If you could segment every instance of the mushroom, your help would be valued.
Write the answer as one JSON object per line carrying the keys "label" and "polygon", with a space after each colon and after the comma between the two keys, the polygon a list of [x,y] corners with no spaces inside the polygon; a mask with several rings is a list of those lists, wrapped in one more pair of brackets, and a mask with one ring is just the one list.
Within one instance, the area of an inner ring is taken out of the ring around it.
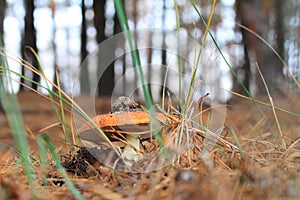
{"label": "mushroom", "polygon": [[[135,111],[131,112],[119,112],[108,114],[97,115],[97,116],[93,118],[93,122],[112,140],[110,141],[116,140],[113,135],[117,137],[120,135],[125,137],[128,144],[126,143],[123,151],[122,156],[125,160],[133,161],[137,161],[143,158],[143,156],[140,151],[140,137],[145,138],[151,137],[151,133],[149,125],[151,119],[150,114],[144,111]],[[94,146],[100,146],[106,143],[104,139],[98,134],[95,128],[90,124],[85,124],[78,129],[79,137],[83,140]],[[168,118],[165,114],[156,112],[157,121],[160,122],[160,127],[156,127],[159,129],[163,128],[162,127],[164,122],[166,122]],[[118,147],[124,147],[124,141],[123,145],[119,142],[112,143]]]}

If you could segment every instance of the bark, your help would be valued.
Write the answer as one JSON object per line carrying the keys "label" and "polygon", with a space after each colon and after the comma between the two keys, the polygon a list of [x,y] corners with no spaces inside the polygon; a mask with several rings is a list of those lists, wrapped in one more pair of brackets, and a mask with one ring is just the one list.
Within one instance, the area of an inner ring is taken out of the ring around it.
{"label": "bark", "polygon": [[[25,7],[25,13],[26,11],[24,24],[25,22],[24,33],[22,43],[22,55],[23,59],[28,61],[30,63],[36,68],[39,69],[38,63],[36,58],[35,57],[30,51],[26,50],[26,46],[28,46],[32,48],[37,54],[38,52],[36,42],[36,31],[34,25],[34,8],[35,10],[34,0],[26,0],[24,1]],[[35,73],[33,73],[32,81],[39,83],[40,79],[39,75]],[[33,83],[31,85],[33,89],[37,90],[37,84]],[[22,67],[22,72],[23,76],[25,73],[25,69],[23,65]],[[24,89],[22,83],[20,86],[20,90]],[[25,82],[23,78],[21,78],[21,83]]]}
{"label": "bark", "polygon": [[[5,16],[6,5],[6,1],[4,0],[0,0],[0,10],[1,8],[0,13],[0,48],[4,48],[4,42],[3,37],[4,33],[3,24]],[[2,72],[0,75],[0,84],[2,84]],[[0,100],[0,109],[2,109],[2,105]],[[0,49],[0,52],[3,53],[3,49]],[[4,66],[4,63],[1,63],[0,65],[3,66]],[[0,62],[4,61],[2,60],[2,58]],[[2,87],[1,85],[0,87]]]}
{"label": "bark", "polygon": [[[53,39],[52,41],[53,50],[54,58],[54,74],[53,79],[54,85],[57,85],[59,80],[58,77],[59,79],[59,71],[56,60],[57,60],[57,45],[55,41]],[[52,0],[50,2],[50,6],[52,14],[52,19],[54,25],[55,23],[55,18],[54,20],[56,9],[56,3]],[[52,32],[53,37],[55,37],[56,31],[56,26],[54,26]],[[58,92],[58,89],[55,87],[53,87],[52,90],[54,92]],[[56,71],[58,74],[58,76],[56,76]]]}
{"label": "bark", "polygon": [[280,0],[276,0],[275,5],[275,14],[276,18],[275,25],[276,37],[277,51],[279,55],[283,58],[284,56],[284,40],[285,36],[284,31],[283,18],[284,20],[283,11],[284,3],[285,1]]}
{"label": "bark", "polygon": [[85,0],[82,0],[81,3],[82,18],[81,33],[81,60],[80,79],[80,88],[81,94],[89,94],[90,92],[89,76],[88,67],[88,62],[87,60],[85,61],[86,56],[87,58],[88,53],[86,47],[87,42],[86,23],[86,17],[85,19],[86,10],[85,3],[84,5]]}
{"label": "bark", "polygon": [[[98,59],[98,74],[99,74],[98,93],[100,95],[111,95],[113,91],[114,87],[114,65],[112,64],[108,66],[103,66],[101,65],[101,61],[102,60]],[[106,19],[105,16],[105,10],[106,0],[102,0],[100,1],[94,0],[94,4],[93,4],[95,16],[94,21],[97,32],[97,42],[99,43],[103,42],[106,38],[105,33],[105,23]],[[106,52],[98,52],[99,54],[98,58],[99,58]],[[111,47],[106,47],[109,48]],[[112,51],[107,51],[110,52]]]}
{"label": "bark", "polygon": [[[167,85],[163,85],[165,79],[166,73],[167,57],[166,40],[165,42],[166,34],[164,30],[162,36],[163,40],[162,49],[162,65],[163,67],[161,69],[161,86],[160,93],[161,97],[164,96],[168,95],[167,94],[163,94],[164,88]],[[167,23],[165,22],[166,18],[166,3],[164,0],[163,8],[162,19],[162,23]],[[167,89],[167,87],[165,91],[166,93]]]}
{"label": "bark", "polygon": [[242,43],[244,44],[244,49],[243,47],[244,53],[244,62],[241,68],[236,68],[236,71],[238,75],[239,81],[238,81],[235,77],[233,80],[233,91],[243,95],[247,95],[246,91],[244,89],[240,83],[239,80],[249,92],[250,90],[250,84],[251,78],[252,76],[250,67],[251,63],[250,62],[250,58],[248,50],[248,45],[246,40],[245,39],[245,30],[243,29],[241,29],[241,34],[242,32],[243,39]]}
{"label": "bark", "polygon": [[6,6],[6,0],[0,0],[0,32],[1,36],[3,36],[4,30],[3,24],[5,16]]}
{"label": "bark", "polygon": [[[268,88],[271,93],[282,93],[284,90],[284,79],[282,71],[283,65],[280,61],[266,44],[265,44],[256,36],[247,31],[242,31],[243,39],[244,44],[248,52],[253,52],[253,54],[265,80]],[[271,25],[268,13],[272,11],[266,9],[266,5],[274,5],[264,1],[258,0],[237,0],[237,13],[240,18],[241,24],[247,27],[268,41],[267,37],[269,33]],[[256,73],[256,87],[258,95],[266,95],[266,90],[265,86],[263,83],[262,79],[258,73]],[[256,63],[252,63],[252,64],[256,66]]]}
{"label": "bark", "polygon": [[[138,14],[137,10],[138,12],[137,4],[138,4],[137,0],[133,0],[132,5],[133,3],[133,9],[132,13],[133,17],[134,30],[138,29],[137,28],[138,18]],[[138,88],[137,87],[139,79],[138,76],[136,72],[138,71],[134,70],[135,71],[134,76],[134,88]],[[138,37],[136,31],[134,31],[133,34],[133,36],[135,44],[137,44]],[[139,96],[139,90],[137,89],[134,92],[134,94],[137,96]],[[151,88],[148,84],[148,86],[151,92]]]}

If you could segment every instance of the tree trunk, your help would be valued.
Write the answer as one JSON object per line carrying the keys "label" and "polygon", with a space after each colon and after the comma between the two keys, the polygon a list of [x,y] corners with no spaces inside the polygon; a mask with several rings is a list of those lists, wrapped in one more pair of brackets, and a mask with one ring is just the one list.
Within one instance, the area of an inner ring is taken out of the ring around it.
{"label": "tree trunk", "polygon": [[[244,61],[243,66],[239,67],[239,65],[236,69],[236,71],[240,80],[238,81],[236,78],[234,78],[233,83],[233,91],[243,95],[245,95],[247,94],[243,87],[242,86],[239,81],[240,81],[241,81],[245,88],[249,91],[251,91],[250,90],[251,72],[250,67],[251,67],[249,51],[248,49],[250,45],[246,39],[247,35],[247,31],[245,29],[241,28],[240,27],[241,34],[242,32],[242,38],[243,36],[242,42],[244,46],[243,51],[244,49]],[[237,1],[237,11],[236,9],[237,15],[237,20],[239,20],[241,24],[246,24],[245,20],[246,19],[242,17],[241,9],[239,7],[240,5]],[[243,76],[240,76],[240,74],[243,74]]]}
{"label": "tree trunk", "polygon": [[[134,42],[137,46],[138,38],[137,34],[136,32],[138,20],[138,7],[137,9],[138,5],[137,6],[138,2],[137,0],[133,0],[132,5],[133,3],[133,8],[132,13],[134,29],[133,36]],[[134,93],[138,98],[139,96],[139,91],[140,90],[136,89],[139,84],[137,83],[140,81],[138,75],[137,76],[137,71],[135,67],[134,73],[135,71],[134,76]],[[148,84],[148,86],[151,92],[151,88]],[[123,4],[124,6],[124,1]],[[143,96],[143,93],[142,94]]]}
{"label": "tree trunk", "polygon": [[[244,44],[248,52],[253,52],[257,63],[252,65],[258,65],[267,84],[269,91],[274,94],[277,93],[282,93],[284,90],[283,83],[284,85],[284,79],[282,71],[283,69],[283,65],[268,46],[261,41],[258,37],[245,30],[246,31],[242,31]],[[237,0],[237,12],[240,18],[241,24],[247,27],[262,37],[267,40],[268,35],[270,30],[269,17],[267,14],[271,10],[269,6],[267,9],[264,5],[268,4],[269,5],[274,6],[268,2],[259,0]],[[266,95],[266,89],[261,77],[257,72],[256,77],[256,87],[258,95]]]}
{"label": "tree trunk", "polygon": [[[54,72],[53,81],[54,85],[57,85],[59,80],[59,70],[57,64],[57,45],[55,41],[53,39],[52,42],[54,58]],[[54,25],[55,23],[55,14],[57,6],[54,0],[52,0],[50,1],[50,5],[52,16],[52,21]],[[56,33],[57,26],[53,26],[52,33],[53,37],[55,37]],[[52,87],[52,91],[54,92],[58,92],[58,89],[56,87]],[[56,76],[56,71],[58,74],[58,76]]]}
{"label": "tree trunk", "polygon": [[[168,94],[164,94],[163,91],[167,92],[167,88],[163,88],[167,86],[163,84],[164,82],[167,70],[166,71],[167,63],[167,55],[166,38],[166,34],[164,30],[162,36],[163,40],[162,47],[162,53],[161,57],[162,61],[162,65],[163,67],[161,69],[161,83],[160,95],[161,97],[166,95]],[[166,3],[164,0],[163,8],[162,19],[162,23],[165,24],[166,22]]]}
{"label": "tree trunk", "polygon": [[283,18],[284,20],[283,11],[284,3],[285,1],[280,0],[276,0],[275,5],[275,14],[276,18],[275,25],[276,38],[277,50],[278,53],[283,59],[284,55],[284,40],[285,36],[284,31]]}
{"label": "tree trunk", "polygon": [[[98,93],[100,95],[111,95],[113,91],[114,87],[114,68],[112,63],[110,66],[101,66],[101,61],[102,60],[98,59],[98,74],[99,74]],[[105,33],[105,20],[106,22],[105,14],[105,10],[106,0],[102,0],[100,1],[94,0],[94,5],[93,3],[95,16],[94,21],[97,32],[97,42],[99,43],[103,42],[106,38]],[[99,55],[104,54],[106,53],[104,52],[98,52],[99,54],[98,58],[102,57]]]}
{"label": "tree trunk", "polygon": [[[25,5],[25,13],[26,11],[24,24],[25,22],[24,34],[22,42],[22,55],[23,59],[28,61],[30,63],[37,69],[39,69],[38,63],[36,58],[35,57],[31,52],[25,53],[26,49],[26,45],[32,48],[36,53],[38,53],[36,43],[36,31],[34,27],[34,15],[33,17],[35,7],[34,4],[34,0],[26,0],[24,1]],[[40,79],[39,75],[35,73],[33,73],[32,81],[39,83]],[[33,83],[32,84],[32,88],[36,90],[37,88],[37,84]],[[25,69],[23,65],[22,68],[22,74],[25,75]],[[23,90],[23,85],[21,84],[20,86],[20,90]],[[23,83],[25,82],[23,78],[21,78],[21,83]]]}
{"label": "tree trunk", "polygon": [[86,14],[85,0],[81,0],[82,17],[81,36],[81,60],[80,79],[80,88],[81,94],[89,94],[90,92],[89,74],[88,69],[88,62],[87,60],[85,61],[86,56],[87,58],[88,53],[86,47],[87,42],[86,23],[85,13]]}
{"label": "tree trunk", "polygon": [[6,8],[6,0],[0,0],[0,31],[1,37],[3,37],[4,31],[4,27],[3,25],[5,16]]}

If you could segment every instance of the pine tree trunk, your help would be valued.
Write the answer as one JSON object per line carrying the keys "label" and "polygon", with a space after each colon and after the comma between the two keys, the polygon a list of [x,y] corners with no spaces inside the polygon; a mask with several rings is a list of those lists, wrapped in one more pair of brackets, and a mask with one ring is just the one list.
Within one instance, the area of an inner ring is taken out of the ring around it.
{"label": "pine tree trunk", "polygon": [[[284,88],[283,65],[268,46],[265,44],[256,36],[247,31],[243,31],[243,38],[244,44],[248,51],[248,52],[252,52],[255,57],[256,63],[252,63],[253,66],[257,66],[259,67],[266,82],[269,90],[272,94],[284,92]],[[273,6],[266,1],[256,0],[237,0],[237,12],[240,17],[241,24],[247,27],[262,37],[267,40],[271,25],[268,13],[273,11],[274,9],[264,6],[267,4]],[[266,95],[266,89],[261,77],[258,72],[256,74],[256,86],[257,94],[262,95]],[[280,38],[283,37],[281,31],[279,36]]]}
{"label": "pine tree trunk", "polygon": [[86,20],[85,16],[86,12],[85,3],[84,5],[85,0],[81,0],[82,17],[81,36],[81,60],[80,79],[80,88],[81,94],[89,94],[90,92],[89,76],[88,67],[88,60],[85,60],[88,54],[86,47],[87,41],[86,24]]}
{"label": "pine tree trunk", "polygon": [[5,15],[6,5],[6,1],[4,0],[0,0],[0,33],[3,38],[4,28],[4,26],[3,26]]}
{"label": "pine tree trunk", "polygon": [[[25,22],[24,34],[22,42],[22,55],[23,59],[27,61],[33,65],[36,69],[39,69],[38,63],[36,58],[35,57],[31,52],[26,49],[26,45],[32,48],[36,53],[38,53],[37,49],[36,40],[36,31],[34,27],[34,11],[35,7],[34,4],[34,0],[26,0],[24,1],[25,5],[25,10],[26,14],[25,15],[25,19],[24,24]],[[32,81],[39,83],[40,79],[39,75],[35,73],[33,73]],[[33,83],[31,85],[33,89],[37,90],[37,84]],[[23,76],[25,73],[25,69],[23,65],[22,67],[22,72]],[[23,90],[23,85],[21,84],[20,86],[20,90]],[[24,79],[21,79],[21,83],[25,82]]]}
{"label": "pine tree trunk", "polygon": [[[101,66],[101,61],[100,57],[104,57],[102,56],[107,52],[97,52],[99,53],[98,60],[98,72],[100,80],[99,79],[98,88],[98,94],[101,95],[111,95],[113,91],[114,87],[114,65],[112,64],[109,66]],[[105,40],[106,39],[105,32],[105,20],[106,22],[105,14],[105,10],[106,0],[104,0],[98,1],[94,0],[94,10],[95,16],[94,21],[97,32],[97,41],[99,44]],[[111,47],[106,47],[109,48]]]}

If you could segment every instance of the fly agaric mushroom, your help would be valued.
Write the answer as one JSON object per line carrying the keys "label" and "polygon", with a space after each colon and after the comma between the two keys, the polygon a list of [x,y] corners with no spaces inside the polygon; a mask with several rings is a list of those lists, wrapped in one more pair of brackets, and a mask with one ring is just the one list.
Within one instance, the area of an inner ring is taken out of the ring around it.
{"label": "fly agaric mushroom", "polygon": [[[127,103],[123,101],[127,99],[121,99],[124,104],[121,109],[116,107],[120,105],[113,103],[113,109],[114,113],[109,114],[105,114],[99,115],[93,118],[93,121],[111,140],[116,139],[112,136],[118,137],[118,135],[124,135],[128,144],[125,144],[123,154],[123,158],[128,160],[132,160],[137,161],[143,158],[143,155],[139,152],[140,148],[140,137],[144,138],[151,137],[151,131],[149,125],[151,118],[149,113],[140,110],[134,104],[134,108]],[[78,131],[81,139],[90,143],[94,143],[94,145],[99,146],[105,142],[105,141],[90,124],[84,124]],[[163,127],[163,123],[167,121],[167,117],[162,113],[156,113],[156,118],[161,127],[155,127],[159,129]],[[128,102],[136,104],[133,100]],[[117,144],[120,145],[120,143]]]}

